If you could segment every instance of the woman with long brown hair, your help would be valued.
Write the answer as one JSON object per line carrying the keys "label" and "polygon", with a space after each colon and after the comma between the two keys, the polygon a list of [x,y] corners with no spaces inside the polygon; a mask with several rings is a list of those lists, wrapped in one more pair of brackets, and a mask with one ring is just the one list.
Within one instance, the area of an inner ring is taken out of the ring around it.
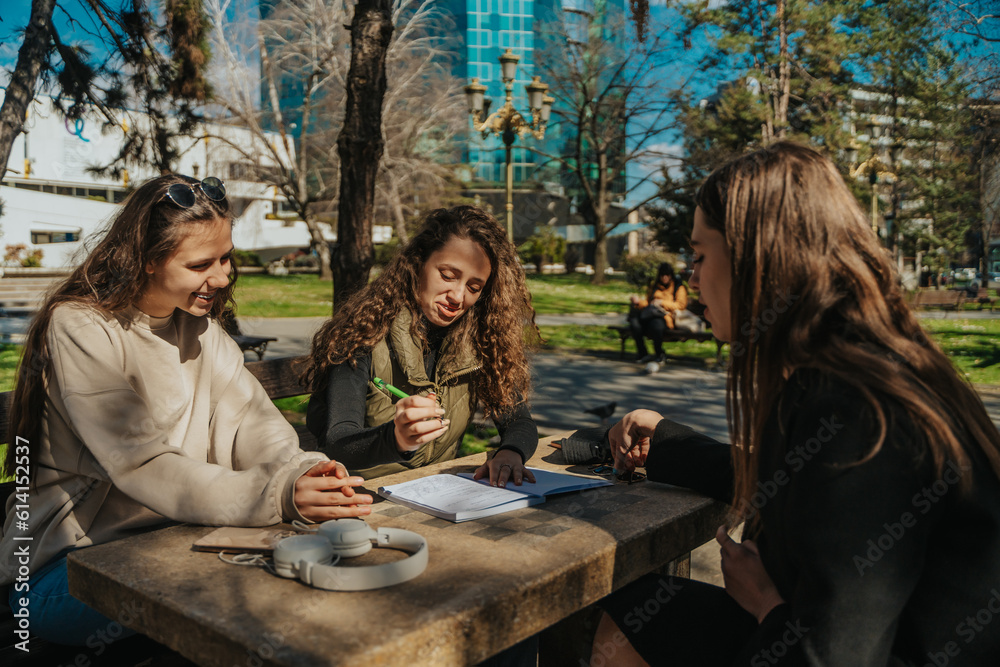
{"label": "woman with long brown hair", "polygon": [[[742,542],[732,541],[725,526],[718,530],[725,589],[686,580],[641,579],[606,599],[594,651],[616,649],[614,664],[727,665],[1000,665],[1000,633],[986,627],[1000,609],[1000,437],[974,390],[926,335],[904,300],[893,266],[834,164],[809,147],[780,142],[732,161],[714,172],[698,191],[692,243],[696,258],[690,285],[698,291],[716,337],[731,343],[727,404],[733,446],[714,441],[651,411],[633,411],[611,430],[617,468],[645,465],[650,479],[689,487],[733,503],[730,527],[745,521]],[[645,615],[650,599],[657,600],[657,615]]]}
{"label": "woman with long brown hair", "polygon": [[295,432],[243,364],[243,354],[215,319],[232,304],[232,219],[222,181],[167,175],[148,181],[130,195],[86,260],[46,299],[28,332],[12,398],[5,474],[15,475],[16,491],[7,501],[7,518],[0,544],[0,585],[10,585],[10,603],[17,616],[30,618],[30,633],[51,642],[84,646],[112,621],[68,595],[66,553],[75,549],[113,541],[171,520],[212,525],[262,526],[295,519],[314,521],[367,514],[372,497],[353,493],[362,480],[318,452],[301,452]]}
{"label": "woman with long brown hair", "polygon": [[[530,371],[525,353],[525,340],[539,337],[524,277],[515,249],[493,217],[472,205],[431,211],[422,228],[377,277],[345,303],[316,335],[304,379],[313,389],[306,422],[324,450],[366,479],[454,458],[478,404],[496,423],[502,439],[498,449],[476,473],[477,478],[487,475],[494,486],[534,478],[523,466],[537,445],[537,429],[524,402],[530,388]],[[400,397],[378,384],[376,378],[395,387],[407,396]]]}

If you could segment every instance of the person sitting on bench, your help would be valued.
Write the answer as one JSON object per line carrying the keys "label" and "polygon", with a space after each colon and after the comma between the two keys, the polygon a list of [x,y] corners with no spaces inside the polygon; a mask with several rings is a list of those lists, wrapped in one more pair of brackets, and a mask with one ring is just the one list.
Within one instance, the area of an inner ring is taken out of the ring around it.
{"label": "person sitting on bench", "polygon": [[[675,273],[672,264],[662,263],[658,268],[657,275],[648,288],[646,298],[632,296],[628,321],[632,336],[636,343],[638,363],[645,363],[656,360],[661,362],[664,358],[663,341],[667,330],[675,328],[675,318],[677,313],[686,309],[688,304],[688,292]],[[654,349],[652,354],[648,354],[645,342],[646,336],[652,340]]]}

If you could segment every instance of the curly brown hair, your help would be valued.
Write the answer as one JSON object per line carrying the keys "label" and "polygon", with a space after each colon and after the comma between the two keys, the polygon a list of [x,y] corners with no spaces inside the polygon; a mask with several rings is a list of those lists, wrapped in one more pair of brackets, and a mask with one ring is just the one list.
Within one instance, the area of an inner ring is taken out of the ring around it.
{"label": "curly brown hair", "polygon": [[475,383],[475,397],[489,417],[505,413],[527,397],[530,386],[530,373],[525,347],[540,340],[530,296],[514,245],[506,237],[504,231],[491,215],[474,206],[459,206],[449,209],[437,209],[428,214],[421,230],[392,260],[377,278],[348,299],[314,337],[311,353],[303,373],[303,382],[315,392],[326,384],[329,367],[346,362],[356,364],[356,357],[366,354],[387,336],[392,323],[404,307],[412,313],[411,336],[427,348],[427,328],[417,299],[421,271],[428,258],[454,237],[471,240],[481,247],[490,261],[491,273],[474,307],[449,327],[447,335],[459,346],[470,345],[480,366]]}
{"label": "curly brown hair", "polygon": [[[149,263],[159,263],[169,258],[195,225],[200,228],[219,220],[233,223],[227,200],[213,201],[201,192],[198,179],[169,173],[144,183],[129,196],[81,265],[51,291],[27,332],[11,403],[7,442],[14,443],[16,438],[27,439],[32,460],[40,447],[43,415],[46,401],[45,375],[50,364],[47,333],[54,309],[61,304],[72,303],[83,304],[109,315],[123,312],[138,302],[151,277],[145,270]],[[166,198],[168,187],[179,183],[191,185],[197,196],[190,208],[179,207]],[[227,308],[231,308],[236,276],[234,268],[227,287],[220,289],[212,305],[210,316],[217,317]],[[15,447],[9,446],[4,464],[5,475],[13,475]]]}

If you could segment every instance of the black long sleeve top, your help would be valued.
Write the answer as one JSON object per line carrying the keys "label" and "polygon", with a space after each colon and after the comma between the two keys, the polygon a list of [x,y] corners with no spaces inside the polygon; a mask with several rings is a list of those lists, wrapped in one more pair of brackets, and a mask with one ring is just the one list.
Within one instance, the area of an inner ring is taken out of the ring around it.
{"label": "black long sleeve top", "polygon": [[[326,387],[311,396],[307,414],[307,427],[318,439],[323,451],[349,469],[366,468],[386,463],[405,462],[413,456],[398,452],[394,433],[394,423],[390,421],[370,428],[365,426],[366,416],[365,404],[371,373],[371,354],[356,357],[356,366],[345,363],[332,367]],[[499,417],[495,421],[501,440],[500,449],[510,449],[517,452],[525,462],[533,455],[538,441],[537,428],[525,403],[521,403],[508,414]],[[432,345],[423,358],[428,378],[434,376],[439,345]],[[449,427],[465,429],[467,424],[453,424]]]}
{"label": "black long sleeve top", "polygon": [[[925,438],[897,403],[887,399],[880,400],[887,417],[887,438],[875,456],[861,462],[871,451],[879,430],[872,409],[856,387],[812,369],[794,372],[764,430],[756,493],[741,511],[759,511],[760,531],[756,536],[763,564],[786,602],[767,615],[736,665],[823,665],[852,667],[896,665],[1000,665],[1000,483],[977,445],[963,443],[972,463],[972,489],[963,495],[958,488],[959,468],[950,462],[940,477],[936,475]],[[664,419],[656,429],[647,461],[648,479],[692,488],[719,499],[730,500],[733,476],[729,447],[674,422]]]}

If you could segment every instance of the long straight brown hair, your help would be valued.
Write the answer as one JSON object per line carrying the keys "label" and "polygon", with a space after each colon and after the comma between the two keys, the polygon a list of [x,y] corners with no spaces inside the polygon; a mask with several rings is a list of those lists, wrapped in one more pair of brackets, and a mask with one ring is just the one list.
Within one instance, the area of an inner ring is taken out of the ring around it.
{"label": "long straight brown hair", "polygon": [[[108,315],[121,313],[137,303],[151,277],[144,268],[150,263],[159,263],[169,258],[195,226],[203,226],[221,219],[233,224],[227,200],[212,201],[202,193],[195,178],[170,174],[147,181],[127,198],[83,263],[48,295],[28,331],[17,371],[10,412],[7,439],[9,445],[3,467],[6,476],[14,473],[14,445],[17,437],[28,440],[29,456],[35,461],[40,444],[46,399],[46,378],[50,365],[50,352],[47,342],[47,334],[53,311],[57,306],[68,303],[84,304]],[[168,187],[179,183],[191,185],[196,193],[194,206],[182,209],[166,197]],[[216,318],[225,308],[231,307],[236,275],[235,267],[230,276],[229,285],[218,292],[209,315]]]}
{"label": "long straight brown hair", "polygon": [[[964,435],[979,446],[1000,478],[1000,437],[976,392],[956,371],[947,357],[926,335],[904,300],[898,276],[865,216],[832,162],[814,149],[782,141],[730,161],[710,175],[695,197],[709,227],[723,233],[731,254],[731,356],[726,398],[735,469],[734,507],[754,494],[764,425],[789,374],[799,368],[816,368],[857,387],[870,403],[881,433],[864,461],[875,455],[886,440],[886,417],[875,394],[896,400],[924,435],[939,475],[948,460],[967,470],[968,456],[959,439]],[[971,475],[964,475],[961,487],[968,488]]]}

